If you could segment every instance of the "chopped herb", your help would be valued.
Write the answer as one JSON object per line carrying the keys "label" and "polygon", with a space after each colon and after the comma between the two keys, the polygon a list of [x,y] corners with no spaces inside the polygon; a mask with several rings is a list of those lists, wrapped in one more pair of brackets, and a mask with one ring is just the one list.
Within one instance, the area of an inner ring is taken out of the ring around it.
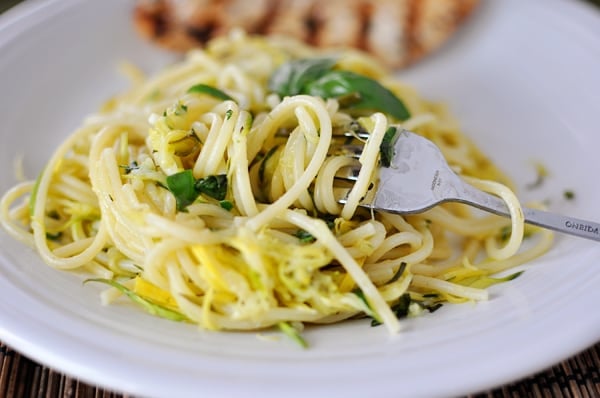
{"label": "chopped herb", "polygon": [[290,323],[286,322],[279,322],[277,325],[282,332],[298,344],[301,348],[307,348],[308,344],[304,338],[301,335],[297,329],[293,327]]}
{"label": "chopped herb", "polygon": [[570,190],[565,190],[563,194],[565,199],[570,200],[574,199],[575,198],[575,194],[574,191]]}
{"label": "chopped herb", "polygon": [[166,178],[167,187],[174,195],[177,203],[177,207],[180,211],[184,210],[187,206],[195,201],[199,194],[195,187],[195,183],[196,181],[192,173],[192,170],[185,170],[171,175]]}
{"label": "chopped herb", "polygon": [[227,193],[227,177],[225,174],[210,176],[196,180],[193,175],[192,170],[188,169],[171,175],[166,178],[166,188],[173,193],[176,199],[178,211],[184,211],[186,207],[195,201],[200,194],[204,194],[219,201],[223,201]]}
{"label": "chopped herb", "polygon": [[316,239],[313,235],[306,231],[302,229],[300,229],[296,231],[295,236],[299,239],[301,243],[311,243],[315,241]]}
{"label": "chopped herb", "polygon": [[186,113],[188,109],[187,105],[183,104],[184,103],[179,102],[176,107],[174,113],[174,114],[178,116],[182,115]]}
{"label": "chopped herb", "polygon": [[409,293],[404,293],[399,299],[398,303],[397,303],[391,307],[395,315],[400,319],[408,316],[409,312],[410,305],[412,301]]}
{"label": "chopped herb", "polygon": [[227,193],[227,177],[224,173],[220,175],[209,176],[205,178],[197,180],[194,185],[194,188],[200,193],[206,194],[208,196],[218,200],[224,200]]}
{"label": "chopped herb", "polygon": [[111,279],[97,278],[92,278],[84,281],[84,283],[93,282],[103,283],[111,286],[123,293],[135,303],[143,307],[150,314],[174,321],[187,321],[188,319],[185,315],[154,303],[151,301],[142,297],[127,287]]}
{"label": "chopped herb", "polygon": [[512,230],[511,226],[505,226],[500,230],[499,239],[503,242],[508,240],[511,234]]}
{"label": "chopped herb", "polygon": [[225,200],[221,200],[219,203],[220,207],[228,211],[230,211],[232,210],[234,206],[232,202],[230,201]]}
{"label": "chopped herb", "polygon": [[269,159],[271,158],[278,148],[278,146],[273,146],[265,155],[261,161],[258,172],[259,180],[262,183],[264,183],[264,174],[266,169],[266,165]]}
{"label": "chopped herb", "polygon": [[395,138],[397,134],[397,127],[392,126],[387,129],[385,133],[382,141],[380,145],[380,162],[383,167],[390,167],[394,153]]}
{"label": "chopped herb", "polygon": [[364,293],[361,289],[356,289],[352,292],[356,295],[362,300],[366,307],[365,312],[368,316],[372,318],[372,325],[375,326],[374,324],[379,324],[383,323],[379,316],[373,309],[369,303]]}
{"label": "chopped herb", "polygon": [[402,261],[397,271],[394,275],[389,281],[388,284],[396,282],[403,274],[406,269],[407,265],[407,263]]}
{"label": "chopped herb", "polygon": [[206,94],[220,100],[232,100],[234,99],[224,92],[212,86],[204,84],[196,84],[188,89],[186,93],[191,93]]}
{"label": "chopped herb", "polygon": [[62,236],[62,232],[58,231],[60,232],[54,233],[46,232],[46,239],[48,240],[55,241],[59,240]]}
{"label": "chopped herb", "polygon": [[436,311],[443,306],[443,304],[438,302],[439,303],[434,303],[430,305],[425,306],[426,309],[431,313],[435,312]]}
{"label": "chopped herb", "polygon": [[228,109],[225,114],[225,119],[228,120],[232,117],[233,113],[233,110],[232,109]]}
{"label": "chopped herb", "polygon": [[130,165],[121,165],[120,168],[124,169],[125,174],[128,174],[135,170],[139,169],[139,165],[137,161],[133,160]]}
{"label": "chopped herb", "polygon": [[[391,309],[398,319],[401,319],[407,317],[409,313],[410,306],[412,302],[411,298],[409,293],[404,293],[398,300],[397,304],[392,305]],[[371,322],[371,326],[378,326],[382,323],[374,318]]]}

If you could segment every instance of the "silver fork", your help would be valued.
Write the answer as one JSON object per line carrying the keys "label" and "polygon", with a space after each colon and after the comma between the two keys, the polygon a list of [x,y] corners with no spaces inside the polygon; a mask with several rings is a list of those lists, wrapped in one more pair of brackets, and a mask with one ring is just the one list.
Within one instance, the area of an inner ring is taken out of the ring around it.
{"label": "silver fork", "polygon": [[[498,215],[510,217],[510,213],[504,201],[497,197],[482,191],[467,183],[451,170],[438,147],[431,141],[417,134],[404,130],[400,130],[394,137],[393,153],[389,167],[380,166],[378,187],[374,195],[369,195],[361,202],[361,206],[398,214],[411,214],[423,212],[441,203],[451,201],[465,203]],[[530,208],[522,207],[525,222],[545,228],[593,240],[600,241],[600,224],[589,221]],[[337,177],[354,180],[358,174],[358,168],[350,167]],[[349,152],[357,152],[358,148],[350,145]],[[339,201],[344,204],[345,199]]]}

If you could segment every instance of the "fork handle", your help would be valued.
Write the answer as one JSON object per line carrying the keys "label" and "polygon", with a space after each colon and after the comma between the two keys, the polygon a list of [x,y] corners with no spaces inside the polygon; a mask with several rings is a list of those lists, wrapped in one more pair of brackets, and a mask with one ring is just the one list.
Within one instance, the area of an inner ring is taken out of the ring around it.
{"label": "fork handle", "polygon": [[[600,241],[600,224],[595,222],[585,220],[540,210],[524,207],[522,207],[525,222],[534,225],[564,233],[597,241]],[[498,197],[476,189],[470,185],[465,183],[464,190],[456,199],[456,201],[467,203],[484,210],[506,217],[510,217],[510,213],[505,202]]]}

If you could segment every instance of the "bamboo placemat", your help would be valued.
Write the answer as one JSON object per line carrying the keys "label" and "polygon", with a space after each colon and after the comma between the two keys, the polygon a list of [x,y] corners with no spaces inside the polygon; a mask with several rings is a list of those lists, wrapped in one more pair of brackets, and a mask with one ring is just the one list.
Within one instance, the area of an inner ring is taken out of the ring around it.
{"label": "bamboo placemat", "polygon": [[[499,388],[470,396],[469,398],[511,398],[518,397],[551,398],[591,398],[600,397],[600,342],[596,345],[581,353],[547,370]],[[0,397],[7,398],[53,398],[57,397],[70,398],[124,398],[128,396],[98,388],[52,370],[29,359],[0,342]]]}

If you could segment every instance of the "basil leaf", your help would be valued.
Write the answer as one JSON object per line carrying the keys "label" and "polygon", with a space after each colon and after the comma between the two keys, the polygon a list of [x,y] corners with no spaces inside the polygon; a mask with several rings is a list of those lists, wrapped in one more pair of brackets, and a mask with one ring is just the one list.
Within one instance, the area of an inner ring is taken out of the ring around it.
{"label": "basil leaf", "polygon": [[194,185],[195,190],[200,193],[206,194],[208,196],[218,200],[224,200],[226,196],[227,192],[227,176],[224,174],[219,175],[209,176],[205,178],[197,180]]}
{"label": "basil leaf", "polygon": [[386,131],[380,145],[380,161],[382,166],[387,168],[391,166],[391,162],[394,154],[395,136],[396,138],[397,128],[391,125]]}
{"label": "basil leaf", "polygon": [[307,84],[319,78],[332,69],[337,60],[330,58],[311,58],[309,59],[301,59],[288,62],[280,66],[272,75],[269,81],[269,89],[282,97],[296,95],[306,93],[304,89]]}
{"label": "basil leaf", "polygon": [[84,281],[84,283],[93,282],[97,282],[106,284],[115,288],[132,300],[132,301],[141,306],[150,314],[174,321],[187,321],[188,319],[185,315],[154,303],[151,301],[142,297],[127,287],[111,279],[97,278],[92,278]]}
{"label": "basil leaf", "polygon": [[174,195],[177,203],[177,207],[180,211],[184,210],[187,206],[195,201],[199,194],[195,187],[196,181],[192,174],[192,170],[185,170],[171,175],[166,178],[167,187]]}
{"label": "basil leaf", "polygon": [[193,86],[188,89],[186,93],[191,93],[206,94],[218,99],[224,100],[235,100],[224,92],[212,86],[200,83]]}
{"label": "basil leaf", "polygon": [[350,71],[340,70],[333,70],[324,74],[319,78],[307,84],[305,88],[305,92],[314,96],[319,96],[323,98],[337,98],[342,97],[347,108],[364,110],[379,111],[390,115],[399,120],[405,120],[409,118],[410,114],[403,102],[399,99],[389,90],[375,80],[355,73]]}
{"label": "basil leaf", "polygon": [[194,202],[201,193],[220,201],[225,199],[227,192],[227,177],[225,174],[210,176],[196,180],[193,175],[192,170],[188,169],[168,176],[166,180],[168,190],[172,192],[176,199],[178,211],[184,211],[186,207]]}

